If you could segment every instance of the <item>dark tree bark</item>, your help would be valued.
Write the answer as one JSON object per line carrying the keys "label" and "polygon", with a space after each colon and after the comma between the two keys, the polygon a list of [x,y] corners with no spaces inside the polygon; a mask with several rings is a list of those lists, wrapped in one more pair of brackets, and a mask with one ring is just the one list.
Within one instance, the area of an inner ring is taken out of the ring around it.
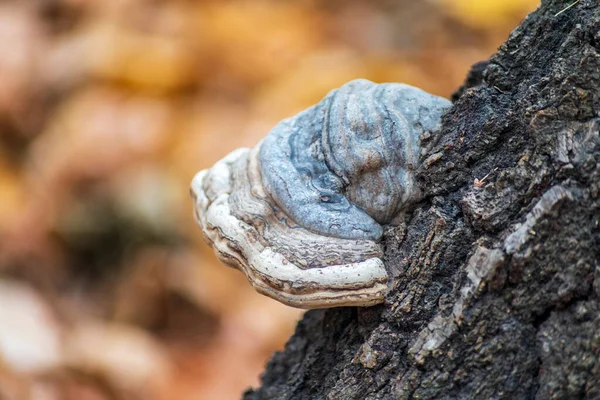
{"label": "dark tree bark", "polygon": [[308,311],[283,351],[274,355],[263,376],[261,389],[246,392],[245,399],[584,399],[600,399],[600,4],[595,0],[583,0],[561,13],[572,1],[547,0],[516,29],[487,64],[479,64],[456,94],[454,106],[444,119],[444,129],[418,174],[427,195],[405,226],[386,230],[386,265],[393,276],[392,289],[384,305],[368,308],[345,308]]}

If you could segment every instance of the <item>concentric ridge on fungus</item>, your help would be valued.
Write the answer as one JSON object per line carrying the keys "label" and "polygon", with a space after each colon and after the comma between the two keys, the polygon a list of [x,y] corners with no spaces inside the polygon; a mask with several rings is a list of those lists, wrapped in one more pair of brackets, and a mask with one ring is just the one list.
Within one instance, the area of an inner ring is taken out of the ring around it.
{"label": "concentric ridge on fungus", "polygon": [[441,116],[451,105],[450,101],[404,84],[377,84],[364,80],[355,80],[330,93],[318,104],[276,125],[266,138],[252,149],[237,149],[207,170],[200,171],[194,178],[191,189],[197,220],[206,239],[222,262],[243,271],[257,291],[289,305],[302,308],[317,308],[337,306],[368,306],[383,302],[388,275],[383,264],[382,225],[392,223],[397,216],[421,198],[414,176],[421,157],[420,137],[425,132],[434,132],[440,130]]}

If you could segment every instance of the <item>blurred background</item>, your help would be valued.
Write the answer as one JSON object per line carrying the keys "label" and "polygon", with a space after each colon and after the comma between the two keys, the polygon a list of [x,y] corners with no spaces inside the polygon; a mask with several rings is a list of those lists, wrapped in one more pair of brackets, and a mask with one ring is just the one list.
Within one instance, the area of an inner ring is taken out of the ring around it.
{"label": "blurred background", "polygon": [[259,385],[259,375],[273,351],[282,348],[302,313],[254,293],[241,273],[218,264],[194,223],[187,185],[196,171],[210,166],[234,148],[254,145],[277,122],[319,101],[328,91],[354,78],[408,83],[447,97],[461,84],[471,64],[487,58],[537,2],[533,0],[370,0],[207,1],[177,0],[5,0],[0,2],[0,313],[0,400],[237,399],[247,387]]}

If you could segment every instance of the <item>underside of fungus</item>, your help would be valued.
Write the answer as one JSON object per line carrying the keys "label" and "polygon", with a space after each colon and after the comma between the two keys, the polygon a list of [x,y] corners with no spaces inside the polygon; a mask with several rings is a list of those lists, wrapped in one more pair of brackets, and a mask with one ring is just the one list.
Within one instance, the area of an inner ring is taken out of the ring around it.
{"label": "underside of fungus", "polygon": [[196,218],[207,241],[224,264],[240,269],[257,291],[288,305],[301,308],[317,308],[341,306],[369,306],[383,302],[387,289],[388,274],[383,263],[382,225],[391,223],[421,197],[413,175],[421,157],[420,135],[440,130],[441,115],[451,106],[449,101],[404,84],[379,84],[357,79],[330,93],[318,104],[280,123],[255,148],[235,150],[209,169],[201,171],[194,177],[191,188]]}

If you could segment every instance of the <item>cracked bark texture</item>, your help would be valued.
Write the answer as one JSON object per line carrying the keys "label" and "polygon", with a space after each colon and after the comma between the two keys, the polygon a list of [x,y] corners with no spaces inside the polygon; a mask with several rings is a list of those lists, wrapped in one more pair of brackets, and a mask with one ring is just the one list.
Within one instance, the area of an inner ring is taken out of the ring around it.
{"label": "cracked bark texture", "polygon": [[596,0],[583,0],[560,14],[572,1],[548,0],[522,22],[486,64],[479,63],[454,96],[454,106],[444,119],[444,127],[417,176],[427,195],[404,226],[385,230],[385,262],[394,282],[384,305],[367,308],[344,308],[308,311],[283,351],[274,355],[262,377],[262,387],[244,393],[247,399],[600,399],[600,6]]}

